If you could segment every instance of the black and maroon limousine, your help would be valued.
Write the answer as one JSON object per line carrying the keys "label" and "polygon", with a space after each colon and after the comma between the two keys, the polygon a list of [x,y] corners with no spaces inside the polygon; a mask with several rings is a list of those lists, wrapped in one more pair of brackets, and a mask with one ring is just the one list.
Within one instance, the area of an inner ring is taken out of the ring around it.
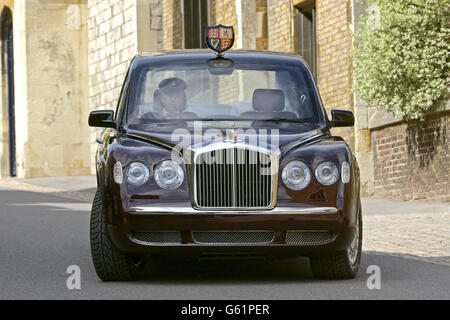
{"label": "black and maroon limousine", "polygon": [[116,110],[102,110],[90,112],[89,126],[105,128],[97,141],[96,166],[98,187],[91,212],[91,251],[96,272],[102,280],[131,280],[139,278],[152,257],[185,256],[199,259],[309,257],[312,271],[316,277],[341,279],[355,277],[359,269],[362,243],[362,217],[359,190],[359,171],[356,159],[343,139],[330,133],[331,128],[353,126],[354,118],[350,111],[331,110],[332,120],[328,119],[312,74],[302,58],[297,55],[254,51],[224,51],[233,44],[227,38],[226,27],[219,26],[207,29],[207,44],[213,50],[188,50],[138,55],[132,60],[121,91]]}

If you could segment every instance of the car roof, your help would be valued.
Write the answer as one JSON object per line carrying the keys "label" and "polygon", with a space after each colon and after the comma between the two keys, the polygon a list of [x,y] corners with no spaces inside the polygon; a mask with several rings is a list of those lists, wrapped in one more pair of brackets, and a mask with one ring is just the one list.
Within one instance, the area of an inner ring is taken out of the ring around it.
{"label": "car roof", "polygon": [[[218,54],[208,49],[184,49],[182,50],[175,50],[156,52],[142,52],[136,55],[134,61],[134,67],[156,62],[160,63],[181,62],[203,62],[217,57]],[[231,50],[222,54],[223,58],[232,60],[237,63],[241,62],[256,63],[265,64],[263,63],[288,64],[306,64],[303,58],[297,54],[293,53],[284,53],[268,51],[246,50]]]}

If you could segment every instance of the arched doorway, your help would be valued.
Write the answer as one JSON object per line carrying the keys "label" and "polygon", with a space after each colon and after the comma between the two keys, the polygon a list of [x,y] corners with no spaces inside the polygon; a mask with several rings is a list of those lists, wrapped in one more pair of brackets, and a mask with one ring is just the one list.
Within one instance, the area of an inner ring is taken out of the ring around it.
{"label": "arched doorway", "polygon": [[0,20],[1,24],[2,57],[3,70],[5,70],[4,74],[7,81],[6,93],[8,98],[4,100],[8,105],[8,121],[9,143],[9,152],[10,176],[16,176],[16,159],[15,126],[14,78],[13,42],[13,28],[12,15],[11,11],[8,7],[4,7],[3,11],[2,11]]}

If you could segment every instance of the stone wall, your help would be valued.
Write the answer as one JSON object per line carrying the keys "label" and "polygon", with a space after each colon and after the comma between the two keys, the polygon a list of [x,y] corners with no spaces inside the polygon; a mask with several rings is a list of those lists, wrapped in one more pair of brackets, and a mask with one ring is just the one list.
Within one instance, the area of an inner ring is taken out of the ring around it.
{"label": "stone wall", "polygon": [[88,113],[87,60],[86,1],[51,1],[37,0],[35,1],[15,1],[13,11],[14,41],[15,102],[17,175],[24,178],[49,176],[88,175],[90,165],[88,141],[89,132],[86,123]]}
{"label": "stone wall", "polygon": [[[374,168],[371,135],[369,123],[369,108],[367,104],[360,100],[356,94],[354,94],[354,106],[353,110],[355,118],[354,137],[354,151],[360,167],[361,183],[361,194],[364,196],[373,195],[373,166]],[[352,21],[351,28],[353,32],[357,32],[359,27],[359,18],[366,13],[367,7],[366,3],[359,1],[353,1],[352,10]]]}
{"label": "stone wall", "polygon": [[162,21],[163,27],[163,35],[164,39],[163,46],[164,50],[180,49],[184,47],[183,32],[183,20],[181,4],[181,0],[164,0],[163,9],[163,17]]}
{"label": "stone wall", "polygon": [[450,154],[449,150],[450,132],[450,113],[448,111],[429,116],[423,121],[412,121],[375,129],[371,133],[374,157],[374,192],[376,196],[395,198],[403,200],[422,199],[444,201],[450,201]]}
{"label": "stone wall", "polygon": [[163,8],[164,0],[137,0],[137,25],[138,51],[147,52],[162,51],[163,47],[164,36],[163,31]]}

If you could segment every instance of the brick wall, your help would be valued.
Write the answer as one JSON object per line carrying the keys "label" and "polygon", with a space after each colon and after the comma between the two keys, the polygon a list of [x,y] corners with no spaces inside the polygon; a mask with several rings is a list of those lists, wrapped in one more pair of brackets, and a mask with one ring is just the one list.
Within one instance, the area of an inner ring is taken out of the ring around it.
{"label": "brick wall", "polygon": [[163,48],[166,50],[179,49],[184,47],[183,38],[183,20],[181,8],[181,0],[165,0],[163,6],[163,16],[162,20],[163,28],[163,33],[164,37]]}
{"label": "brick wall", "polygon": [[293,52],[293,44],[291,36],[292,10],[292,0],[267,0],[268,40],[268,49],[272,51],[287,52]]}
{"label": "brick wall", "polygon": [[210,24],[213,25],[220,24],[234,27],[235,35],[235,40],[234,45],[232,49],[236,49],[239,39],[238,21],[236,7],[236,0],[210,0]]}
{"label": "brick wall", "polygon": [[[327,110],[336,109],[340,109],[353,110],[353,96],[351,92],[351,60],[349,55],[351,47],[351,32],[350,27],[352,20],[351,0],[322,0],[316,1],[317,19],[317,40],[318,62],[318,85],[323,102]],[[354,128],[338,128],[333,130],[333,134],[340,135],[344,137],[351,147],[354,145],[353,132]]]}
{"label": "brick wall", "polygon": [[374,157],[374,192],[376,196],[396,198],[404,200],[421,199],[430,199],[442,201],[450,201],[450,163],[449,142],[450,138],[449,123],[450,113],[431,116],[424,122],[414,121],[384,128],[372,132],[372,141]]}
{"label": "brick wall", "polygon": [[[235,34],[235,41],[232,50],[237,48],[239,34],[238,25],[238,21],[236,7],[236,0],[210,0],[210,24],[213,25],[220,24],[228,26],[233,26]],[[226,101],[234,102],[238,94],[237,86],[234,84],[239,80],[236,73],[231,77],[217,85],[218,92],[216,93],[219,98],[218,98],[223,104],[225,100]]]}
{"label": "brick wall", "polygon": [[[132,0],[88,0],[88,53],[90,109],[111,109],[115,110],[120,91],[127,69],[132,58],[137,52],[137,41],[136,2]],[[91,149],[92,159],[96,148],[95,141],[95,137],[99,134],[99,129],[92,129],[91,134]]]}
{"label": "brick wall", "polygon": [[[315,2],[316,12],[317,53],[318,57],[318,85],[324,105],[327,110],[336,109],[353,110],[353,96],[350,90],[351,86],[351,62],[349,54],[351,47],[351,33],[350,28],[352,21],[352,13],[351,0],[321,0]],[[286,52],[293,52],[292,25],[292,17],[293,3],[300,8],[311,1],[267,0],[268,39],[268,49],[273,51]],[[353,149],[354,143],[354,128],[333,128],[333,134],[343,136]]]}
{"label": "brick wall", "polygon": [[103,0],[90,0],[88,3],[88,50],[90,97],[90,105],[91,109],[115,109],[118,97],[130,60],[137,52],[136,17],[136,10],[134,1],[130,0],[117,0],[113,1]]}
{"label": "brick wall", "polygon": [[256,30],[256,50],[268,50],[268,39],[267,16],[267,0],[256,0],[256,17],[257,21]]}

